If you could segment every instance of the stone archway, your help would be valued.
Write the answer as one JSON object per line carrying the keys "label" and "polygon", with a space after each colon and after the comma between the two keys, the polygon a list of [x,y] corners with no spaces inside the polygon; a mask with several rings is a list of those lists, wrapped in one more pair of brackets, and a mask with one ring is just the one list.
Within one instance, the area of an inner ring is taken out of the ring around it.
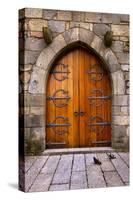
{"label": "stone archway", "polygon": [[[60,34],[54,38],[52,43],[50,45],[43,49],[38,58],[35,65],[34,65],[29,86],[29,93],[36,95],[34,94],[40,95],[44,104],[44,119],[45,117],[45,100],[46,102],[45,96],[47,77],[52,64],[57,57],[66,49],[71,45],[81,43],[86,46],[97,54],[105,64],[109,73],[110,78],[112,83],[112,95],[113,99],[112,108],[112,146],[113,148],[117,148],[117,130],[119,129],[116,129],[115,125],[117,122],[117,127],[122,125],[122,123],[121,119],[116,118],[114,114],[114,107],[115,105],[119,105],[121,101],[124,101],[125,97],[125,83],[123,73],[121,70],[120,65],[115,55],[111,49],[105,47],[102,39],[93,32],[90,31],[83,28],[73,28]],[[44,121],[43,126],[41,130],[43,136],[43,133],[45,133],[45,118]],[[45,134],[44,135],[45,138]]]}

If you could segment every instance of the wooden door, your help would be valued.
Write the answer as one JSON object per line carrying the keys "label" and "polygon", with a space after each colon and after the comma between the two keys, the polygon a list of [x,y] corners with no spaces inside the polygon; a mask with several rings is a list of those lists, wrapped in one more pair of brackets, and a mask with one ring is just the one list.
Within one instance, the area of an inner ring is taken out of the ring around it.
{"label": "wooden door", "polygon": [[111,90],[110,81],[107,73],[104,67],[99,58],[95,55],[82,47],[78,47],[70,51],[57,60],[52,67],[48,77],[46,97],[47,98],[46,109],[46,140],[47,148],[85,147],[104,146],[110,146],[111,138]]}

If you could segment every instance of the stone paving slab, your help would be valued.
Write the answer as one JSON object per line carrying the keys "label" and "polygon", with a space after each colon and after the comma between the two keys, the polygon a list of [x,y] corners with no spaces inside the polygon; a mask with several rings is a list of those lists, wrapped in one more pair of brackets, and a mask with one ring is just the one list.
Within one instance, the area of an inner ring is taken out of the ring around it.
{"label": "stone paving slab", "polygon": [[50,186],[51,180],[52,182],[53,174],[39,174],[36,179],[34,183],[31,187],[29,191],[30,192],[35,192],[48,191],[48,190]]}
{"label": "stone paving slab", "polygon": [[69,190],[69,184],[63,184],[59,185],[51,185],[49,191],[56,191]]}
{"label": "stone paving slab", "polygon": [[115,171],[107,171],[105,172],[104,173],[105,180],[107,184],[107,186],[111,187],[114,186],[123,186],[124,184],[121,179],[117,172]]}
{"label": "stone paving slab", "polygon": [[113,165],[110,161],[108,155],[105,153],[101,153],[103,154],[97,154],[98,159],[100,160],[102,164],[101,163],[101,168],[103,172],[108,171],[115,171],[115,169]]}
{"label": "stone paving slab", "polygon": [[123,182],[129,182],[129,169],[127,165],[125,163],[117,153],[114,153],[114,154],[116,158],[117,159],[113,159],[112,162],[114,165],[117,171],[121,178],[122,178]]}
{"label": "stone paving slab", "polygon": [[[113,154],[117,158],[110,160],[107,153],[101,153],[93,153],[67,154],[63,155],[59,154],[60,155],[40,156],[32,156],[26,157],[25,162],[25,172],[26,170],[25,179],[25,192],[50,191],[54,191],[78,189],[93,188],[109,187],[116,186],[124,186],[129,185],[129,153],[124,153],[118,152],[120,153],[113,152]],[[99,165],[94,164],[93,157],[98,158],[103,164]]]}
{"label": "stone paving slab", "polygon": [[73,171],[75,172],[72,172],[71,181],[71,185],[70,189],[83,189],[87,188],[87,184],[86,173],[85,171],[79,171],[81,172],[77,171]]}
{"label": "stone paving slab", "polygon": [[128,166],[129,168],[129,154],[128,154],[124,152],[125,153],[120,152],[119,155],[126,163]]}
{"label": "stone paving slab", "polygon": [[103,174],[101,170],[101,167],[97,165],[91,165],[87,167],[87,176],[89,188],[95,188],[106,187],[106,182],[105,182]]}
{"label": "stone paving slab", "polygon": [[85,171],[85,163],[84,154],[76,154],[75,156],[74,154],[74,159],[72,171]]}
{"label": "stone paving slab", "polygon": [[57,167],[58,161],[59,163],[60,156],[52,156],[48,158],[47,162],[42,169],[40,173],[46,173],[44,174],[54,173]]}
{"label": "stone paving slab", "polygon": [[71,174],[72,166],[73,155],[62,155],[56,171],[53,179],[52,184],[64,184],[69,183]]}
{"label": "stone paving slab", "polygon": [[38,157],[36,161],[32,166],[29,171],[25,174],[25,188],[26,192],[29,190],[32,184],[35,180],[35,179],[39,173],[41,169],[47,160],[48,158],[48,156],[41,156],[39,157]]}
{"label": "stone paving slab", "polygon": [[26,157],[25,160],[25,171],[26,173],[37,159],[37,157],[35,156],[29,156],[31,157]]}

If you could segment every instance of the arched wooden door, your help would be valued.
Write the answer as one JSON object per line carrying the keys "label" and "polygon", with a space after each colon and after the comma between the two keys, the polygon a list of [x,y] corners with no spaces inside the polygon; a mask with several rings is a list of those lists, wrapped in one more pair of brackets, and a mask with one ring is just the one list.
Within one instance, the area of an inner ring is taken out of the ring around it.
{"label": "arched wooden door", "polygon": [[78,147],[91,147],[106,146],[110,146],[111,142],[111,89],[109,77],[100,60],[97,56],[82,47],[78,47],[70,51],[57,60],[54,64],[49,74],[47,85],[46,118],[46,142],[47,148],[55,148]]}

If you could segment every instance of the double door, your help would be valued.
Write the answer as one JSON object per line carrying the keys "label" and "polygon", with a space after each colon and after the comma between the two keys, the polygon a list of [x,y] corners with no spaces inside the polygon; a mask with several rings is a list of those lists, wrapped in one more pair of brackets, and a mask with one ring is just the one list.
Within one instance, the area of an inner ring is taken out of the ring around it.
{"label": "double door", "polygon": [[77,48],[73,49],[58,59],[53,65],[49,74],[47,85],[46,100],[46,142],[47,148],[60,148],[83,147],[89,147],[110,146],[111,142],[111,92],[110,81],[108,75],[101,62],[97,56],[82,47]]}

